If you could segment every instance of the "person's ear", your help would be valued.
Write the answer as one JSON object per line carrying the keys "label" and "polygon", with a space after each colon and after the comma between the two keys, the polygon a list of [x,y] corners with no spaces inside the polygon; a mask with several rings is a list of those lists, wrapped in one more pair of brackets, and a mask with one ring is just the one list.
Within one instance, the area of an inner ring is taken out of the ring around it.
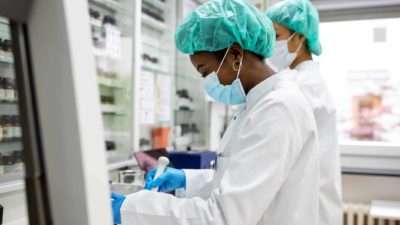
{"label": "person's ear", "polygon": [[242,58],[244,53],[244,52],[243,48],[237,43],[235,43],[231,46],[229,54],[231,54],[233,57],[235,61],[239,61],[239,63]]}
{"label": "person's ear", "polygon": [[299,34],[299,39],[301,43],[302,41],[303,45],[306,41],[306,39],[303,35]]}

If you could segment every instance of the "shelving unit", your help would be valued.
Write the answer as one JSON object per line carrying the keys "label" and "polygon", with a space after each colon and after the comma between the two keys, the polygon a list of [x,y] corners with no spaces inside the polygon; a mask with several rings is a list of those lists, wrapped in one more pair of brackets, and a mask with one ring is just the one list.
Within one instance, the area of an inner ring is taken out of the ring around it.
{"label": "shelving unit", "polygon": [[[176,91],[174,95],[175,100],[174,119],[173,144],[175,149],[180,151],[189,149],[194,150],[209,150],[208,147],[207,133],[209,129],[209,125],[208,121],[209,115],[209,105],[206,101],[206,96],[202,83],[203,85],[204,80],[193,67],[188,56],[177,52],[177,60],[175,78]],[[203,3],[202,1],[186,0],[184,1],[179,1],[178,10],[178,23],[199,4]],[[185,92],[183,95],[181,91]]]}
{"label": "shelving unit", "polygon": [[[138,67],[138,75],[139,89],[136,93],[139,101],[138,118],[141,122],[138,126],[138,141],[135,150],[148,150],[148,145],[144,145],[140,146],[140,143],[147,142],[154,147],[156,140],[152,133],[154,129],[171,129],[174,121],[173,112],[173,94],[175,91],[174,82],[175,64],[174,31],[169,27],[175,27],[176,21],[175,14],[177,1],[169,0],[162,1],[160,0],[142,0],[137,2],[142,14],[136,18],[140,19],[134,23],[140,27],[140,35],[136,36],[140,60],[136,66]],[[150,93],[144,90],[151,90]]]}
{"label": "shelving unit", "polygon": [[[134,4],[132,1],[120,0],[89,0],[90,16],[90,28],[92,32],[93,44],[93,52],[98,73],[98,86],[102,101],[101,105],[106,147],[109,157],[117,155],[128,155],[132,151],[133,127],[133,109],[132,105],[133,99],[133,74],[132,70],[133,66],[132,41],[134,38],[133,26],[129,23],[133,18],[133,10]],[[106,97],[111,102],[104,102],[103,97]]]}
{"label": "shelving unit", "polygon": [[9,25],[8,20],[0,17],[0,37],[1,41],[0,50],[0,193],[4,193],[11,190],[21,187],[23,176],[22,152],[23,148],[21,138],[21,128],[19,122],[19,113],[18,102],[14,70],[14,58],[13,58]]}

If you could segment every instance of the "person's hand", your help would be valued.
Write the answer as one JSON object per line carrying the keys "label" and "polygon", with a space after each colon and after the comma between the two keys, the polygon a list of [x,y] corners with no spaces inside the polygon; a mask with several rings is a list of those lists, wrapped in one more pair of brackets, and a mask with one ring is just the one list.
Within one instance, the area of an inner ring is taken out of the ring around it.
{"label": "person's hand", "polygon": [[111,194],[112,204],[113,218],[114,224],[121,224],[121,218],[120,209],[123,203],[126,198],[125,196],[117,194],[118,193],[112,192]]}
{"label": "person's hand", "polygon": [[186,187],[186,177],[184,172],[185,171],[168,167],[167,167],[162,175],[160,175],[157,179],[153,181],[156,171],[156,169],[151,170],[146,176],[146,180],[145,189],[147,190],[151,190],[152,188],[159,187],[159,191],[168,192],[177,189]]}

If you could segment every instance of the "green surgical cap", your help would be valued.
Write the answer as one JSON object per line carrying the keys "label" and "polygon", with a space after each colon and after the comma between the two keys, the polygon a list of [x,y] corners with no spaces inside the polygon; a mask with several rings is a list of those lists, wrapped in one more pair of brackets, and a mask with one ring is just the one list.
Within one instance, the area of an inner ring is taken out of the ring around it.
{"label": "green surgical cap", "polygon": [[240,44],[243,49],[257,54],[265,58],[270,57],[275,46],[275,32],[272,23],[269,18],[252,5],[245,0],[211,0],[199,6],[186,17],[176,29],[175,40],[178,50],[185,54],[193,54],[199,51],[216,51],[228,48],[234,43]]}
{"label": "green surgical cap", "polygon": [[309,0],[286,0],[277,3],[272,6],[266,11],[266,15],[274,22],[278,23],[290,29],[303,35],[307,39],[307,43],[310,50],[313,54],[318,55],[322,54],[322,50],[319,39],[319,15],[316,9]]}

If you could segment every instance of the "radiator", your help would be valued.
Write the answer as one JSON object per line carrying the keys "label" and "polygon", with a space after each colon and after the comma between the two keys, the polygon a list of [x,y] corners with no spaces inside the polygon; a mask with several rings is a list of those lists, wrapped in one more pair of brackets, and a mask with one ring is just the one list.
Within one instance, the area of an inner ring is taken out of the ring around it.
{"label": "radiator", "polygon": [[372,218],[369,213],[370,209],[370,205],[362,204],[345,203],[343,206],[344,214],[344,221],[343,225],[400,225],[400,220],[394,220],[382,218]]}

